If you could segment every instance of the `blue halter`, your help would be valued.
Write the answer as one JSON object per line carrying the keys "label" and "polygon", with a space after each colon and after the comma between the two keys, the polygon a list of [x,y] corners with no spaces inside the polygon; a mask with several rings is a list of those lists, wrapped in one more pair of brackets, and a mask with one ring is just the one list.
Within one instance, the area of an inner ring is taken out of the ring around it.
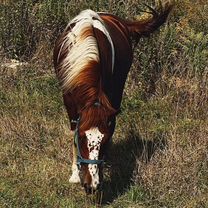
{"label": "blue halter", "polygon": [[78,139],[79,137],[79,128],[80,118],[78,118],[77,121],[72,121],[72,122],[76,123],[76,127],[74,137],[74,143],[77,148],[77,164],[79,168],[81,164],[96,164],[98,165],[103,163],[105,161],[103,160],[96,160],[84,159],[81,155],[79,145]]}

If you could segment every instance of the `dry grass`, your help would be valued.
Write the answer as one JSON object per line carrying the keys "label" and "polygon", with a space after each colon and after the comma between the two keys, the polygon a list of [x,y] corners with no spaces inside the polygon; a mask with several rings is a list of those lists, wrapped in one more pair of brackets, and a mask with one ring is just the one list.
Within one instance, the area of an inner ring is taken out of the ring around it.
{"label": "dry grass", "polygon": [[[186,79],[175,79],[173,78],[169,79],[170,88],[168,92],[173,92],[172,96],[168,95],[163,98],[163,102],[170,104],[170,114],[168,118],[170,121],[169,125],[162,128],[163,136],[166,140],[166,145],[162,151],[158,150],[148,162],[142,160],[138,160],[138,166],[135,181],[148,191],[151,203],[153,207],[163,206],[168,207],[207,207],[207,189],[208,181],[206,177],[208,174],[208,157],[207,153],[208,145],[208,131],[207,108],[208,94],[207,87],[202,88],[203,80],[197,80],[195,76],[193,79]],[[149,124],[149,132],[153,126],[157,126],[157,124]],[[203,77],[207,80],[206,73]],[[173,80],[174,84],[170,82]]]}
{"label": "dry grass", "polygon": [[[135,53],[135,60],[127,82],[122,105],[122,112],[117,119],[117,127],[113,138],[113,142],[105,169],[105,179],[103,201],[103,207],[114,208],[124,207],[145,208],[155,207],[200,208],[208,207],[208,182],[207,178],[208,172],[208,129],[208,98],[207,47],[208,39],[206,27],[207,17],[207,1],[200,1],[195,7],[195,1],[187,0],[185,1],[176,1],[176,7],[169,21],[169,25],[163,27],[160,33],[156,33],[148,39],[142,39]],[[95,207],[94,199],[87,199],[81,187],[68,183],[72,155],[71,146],[72,139],[68,129],[68,119],[63,104],[59,87],[53,72],[51,60],[51,54],[54,36],[63,26],[69,17],[79,10],[87,7],[96,8],[96,10],[107,10],[123,16],[127,15],[132,17],[138,13],[135,1],[119,2],[109,1],[87,3],[83,1],[79,8],[73,1],[70,8],[67,1],[62,0],[57,8],[53,7],[53,1],[45,1],[40,8],[36,5],[35,10],[29,16],[33,28],[41,28],[41,39],[35,39],[36,45],[26,59],[32,57],[28,63],[12,69],[4,66],[3,62],[8,61],[10,57],[16,57],[19,43],[29,43],[26,39],[18,39],[19,26],[11,30],[13,36],[3,37],[2,31],[8,31],[8,26],[15,24],[15,20],[21,17],[18,12],[20,4],[15,6],[16,10],[9,22],[6,13],[0,21],[3,29],[0,34],[2,43],[1,47],[0,84],[0,150],[0,163],[1,167],[0,178],[0,207],[87,207]],[[32,7],[32,1],[28,0],[27,4],[29,11]],[[28,27],[22,26],[22,31],[26,33]],[[25,54],[23,49],[20,59],[24,59]],[[59,29],[57,29],[57,21],[61,21]],[[63,3],[69,6],[60,7]],[[12,46],[5,50],[4,46]],[[1,4],[0,11],[4,11]],[[48,15],[50,8],[52,12]]]}

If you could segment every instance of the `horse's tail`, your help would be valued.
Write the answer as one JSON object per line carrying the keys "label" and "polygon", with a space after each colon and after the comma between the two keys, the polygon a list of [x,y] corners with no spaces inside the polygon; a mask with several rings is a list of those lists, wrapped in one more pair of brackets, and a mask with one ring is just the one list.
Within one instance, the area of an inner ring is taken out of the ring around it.
{"label": "horse's tail", "polygon": [[144,5],[147,7],[149,11],[146,11],[144,15],[139,18],[138,20],[134,21],[127,21],[125,22],[130,33],[133,38],[133,39],[137,40],[141,37],[144,36],[148,36],[153,32],[159,28],[166,20],[174,4],[169,1],[163,4],[162,4],[160,0],[156,9],[154,9],[152,8],[147,5]]}

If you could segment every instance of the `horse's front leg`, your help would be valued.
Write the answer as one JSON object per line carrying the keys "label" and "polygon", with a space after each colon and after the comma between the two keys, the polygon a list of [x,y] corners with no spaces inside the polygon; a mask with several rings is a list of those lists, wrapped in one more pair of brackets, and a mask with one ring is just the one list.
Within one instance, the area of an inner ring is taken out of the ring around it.
{"label": "horse's front leg", "polygon": [[[78,118],[78,115],[76,107],[76,103],[74,101],[73,96],[69,93],[67,94],[63,94],[64,105],[65,105],[68,115],[70,119],[70,123],[71,127],[70,137],[73,138],[75,129],[76,129],[76,122],[71,122],[74,121]],[[80,183],[79,170],[77,166],[77,151],[73,140],[73,152],[72,169],[72,174],[69,180],[70,183]]]}
{"label": "horse's front leg", "polygon": [[69,180],[70,183],[78,183],[80,182],[79,171],[77,164],[77,149],[73,141],[73,154],[72,169],[72,174]]}

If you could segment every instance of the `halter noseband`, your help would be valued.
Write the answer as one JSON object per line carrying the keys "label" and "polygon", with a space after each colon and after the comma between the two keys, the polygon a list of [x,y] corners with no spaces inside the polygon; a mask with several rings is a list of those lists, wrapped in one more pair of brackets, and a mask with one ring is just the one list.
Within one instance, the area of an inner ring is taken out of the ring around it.
{"label": "halter noseband", "polygon": [[103,163],[105,161],[103,160],[94,160],[86,159],[81,156],[79,145],[78,139],[79,137],[79,129],[80,117],[76,120],[78,121],[71,121],[75,123],[76,123],[76,127],[74,137],[74,143],[77,148],[77,164],[79,168],[81,164],[96,164],[98,165]]}

